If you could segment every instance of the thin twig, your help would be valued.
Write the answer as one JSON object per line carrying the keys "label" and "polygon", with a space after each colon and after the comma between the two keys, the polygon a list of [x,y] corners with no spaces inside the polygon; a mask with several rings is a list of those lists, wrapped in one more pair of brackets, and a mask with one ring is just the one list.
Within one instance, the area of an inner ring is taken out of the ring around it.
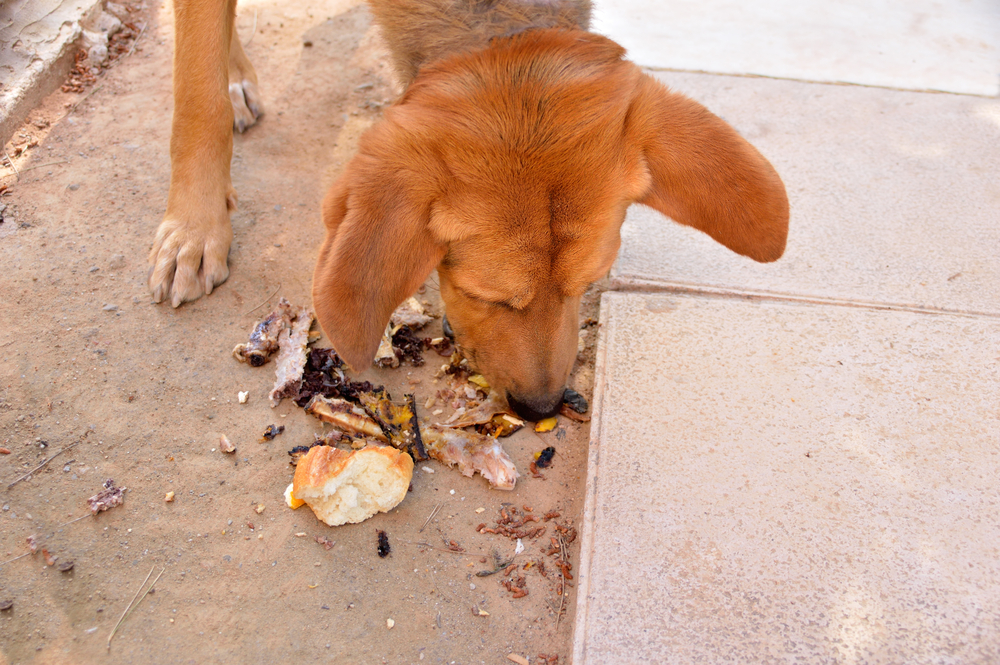
{"label": "thin twig", "polygon": [[439,503],[432,511],[422,526],[417,533],[423,532],[424,529],[437,513],[443,504]]}
{"label": "thin twig", "polygon": [[93,513],[87,513],[87,514],[64,523],[57,526],[56,529],[58,529],[91,516],[96,515]]}
{"label": "thin twig", "polygon": [[31,166],[20,170],[23,173],[34,169],[41,168],[47,166],[63,164],[70,163],[69,160],[63,159],[64,160],[59,160]]}
{"label": "thin twig", "polygon": [[251,42],[256,34],[257,20],[258,15],[257,14],[257,9],[255,6],[254,15],[254,21],[253,26],[250,37],[243,45],[244,48],[248,46]]}
{"label": "thin twig", "polygon": [[259,309],[265,305],[277,294],[281,287],[281,284],[279,283],[278,287],[269,295],[267,299],[260,304],[254,308],[244,313],[246,315],[251,313]]}
{"label": "thin twig", "polygon": [[146,28],[147,24],[143,24],[143,25],[139,33],[133,42],[128,52],[125,57],[131,56],[135,49],[137,44],[143,35]]}
{"label": "thin twig", "polygon": [[[557,622],[556,626],[557,630],[561,619],[566,593],[565,567],[559,565],[561,580],[561,588],[559,609],[557,613]],[[565,548],[565,544],[562,533],[558,533],[558,539],[560,547],[560,558],[565,564],[566,560],[565,557],[566,553]]]}
{"label": "thin twig", "polygon": [[0,566],[5,565],[12,562],[30,555],[32,554],[32,552],[28,552],[26,553],[10,559],[6,561],[0,562]]}
{"label": "thin twig", "polygon": [[7,487],[8,491],[17,484],[23,480],[29,477],[47,464],[53,459],[64,452],[72,448],[82,442],[89,435],[90,431],[89,429],[80,439],[62,449],[44,461],[32,470],[10,483]]}
{"label": "thin twig", "polygon": [[138,600],[127,612],[124,618],[127,619],[138,607],[145,598],[154,588],[160,578],[165,571],[165,566],[158,575],[146,589],[146,590]]}
{"label": "thin twig", "polygon": [[155,569],[155,566],[151,568],[149,573],[124,611],[110,635],[108,639],[108,648],[110,651],[111,642],[115,634],[132,607],[141,592]]}
{"label": "thin twig", "polygon": [[20,174],[14,162],[7,152],[8,151],[4,150],[4,154],[9,164],[14,171],[14,173],[18,180]]}
{"label": "thin twig", "polygon": [[406,544],[410,544],[442,552],[459,555],[479,557],[488,556],[487,554],[481,553],[459,551],[438,547],[426,542],[400,541]]}
{"label": "thin twig", "polygon": [[90,96],[103,88],[103,83],[94,87],[81,98],[74,102],[67,112],[56,122],[59,122],[67,117],[84,101],[90,97]]}

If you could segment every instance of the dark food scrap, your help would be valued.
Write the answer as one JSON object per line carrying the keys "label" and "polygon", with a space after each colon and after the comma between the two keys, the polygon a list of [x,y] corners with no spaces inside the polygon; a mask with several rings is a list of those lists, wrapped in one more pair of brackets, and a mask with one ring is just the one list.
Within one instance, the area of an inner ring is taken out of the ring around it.
{"label": "dark food scrap", "polygon": [[37,538],[35,534],[28,536],[26,540],[32,554],[36,553],[38,550]]}
{"label": "dark food scrap", "polygon": [[330,551],[334,546],[336,541],[332,541],[327,538],[323,536],[315,536],[315,541],[323,546],[325,550]]}
{"label": "dark food scrap", "polygon": [[255,326],[247,343],[237,345],[233,350],[233,356],[238,360],[249,364],[254,367],[259,367],[267,363],[273,353],[277,351],[279,347],[278,341],[279,335],[291,321],[291,304],[283,297],[279,302],[277,308]]}
{"label": "dark food scrap", "polygon": [[92,514],[108,510],[122,504],[124,499],[124,494],[127,488],[119,488],[115,486],[113,479],[107,479],[104,484],[104,489],[100,492],[87,500],[89,506]]}
{"label": "dark food scrap", "polygon": [[556,451],[554,447],[550,446],[544,449],[539,453],[536,454],[535,459],[535,464],[541,468],[548,468],[551,464]]}
{"label": "dark food scrap", "polygon": [[[307,454],[312,446],[300,445],[302,446],[296,446],[288,451],[290,458],[290,465],[296,466],[301,458]],[[317,441],[312,445],[323,445],[321,441]]]}
{"label": "dark food scrap", "polygon": [[58,565],[58,570],[61,572],[68,572],[72,570],[74,566],[74,561],[64,561]]}
{"label": "dark food scrap", "polygon": [[424,342],[414,334],[413,329],[407,325],[401,325],[393,332],[392,339],[392,346],[395,353],[400,362],[407,362],[413,366],[422,366],[424,363],[423,353],[424,347]]}
{"label": "dark food scrap", "polygon": [[416,336],[411,327],[407,325],[398,325],[394,327],[390,324],[386,331],[381,344],[376,354],[375,365],[384,368],[395,368],[405,361],[414,366],[422,366],[424,362],[422,353],[424,349],[424,340]]}
{"label": "dark food scrap", "polygon": [[390,555],[391,549],[388,537],[385,531],[381,530],[377,530],[378,540],[377,551],[379,558],[384,558]]}
{"label": "dark food scrap", "polygon": [[338,398],[350,400],[356,400],[358,392],[372,391],[375,387],[369,382],[354,382],[347,379],[344,371],[344,365],[333,349],[310,349],[298,395],[295,401],[298,406],[305,407],[316,394],[329,398]]}
{"label": "dark food scrap", "polygon": [[586,413],[589,407],[586,398],[576,391],[570,388],[566,388],[563,397],[563,403],[578,414]]}
{"label": "dark food scrap", "polygon": [[273,440],[277,436],[284,432],[285,428],[283,425],[276,425],[272,424],[267,426],[262,435],[262,441],[268,441]]}

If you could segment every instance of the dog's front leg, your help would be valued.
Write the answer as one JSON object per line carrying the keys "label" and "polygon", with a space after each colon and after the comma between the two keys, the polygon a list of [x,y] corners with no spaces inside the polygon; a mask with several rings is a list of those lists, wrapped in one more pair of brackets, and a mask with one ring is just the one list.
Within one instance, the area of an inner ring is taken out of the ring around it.
{"label": "dog's front leg", "polygon": [[169,298],[174,307],[208,293],[228,277],[227,259],[232,237],[229,210],[235,207],[235,196],[230,177],[234,113],[229,93],[230,50],[234,30],[235,0],[175,0],[174,109],[170,148],[171,160],[171,178],[166,214],[158,229],[150,255],[149,285],[156,303]]}

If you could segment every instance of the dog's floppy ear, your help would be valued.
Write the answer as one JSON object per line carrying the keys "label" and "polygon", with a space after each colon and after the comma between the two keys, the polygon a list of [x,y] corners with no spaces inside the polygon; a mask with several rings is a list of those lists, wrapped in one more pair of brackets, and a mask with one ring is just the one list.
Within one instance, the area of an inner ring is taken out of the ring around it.
{"label": "dog's floppy ear", "polygon": [[361,371],[371,363],[393,310],[419,287],[444,256],[447,246],[435,240],[428,227],[431,202],[425,189],[408,180],[407,172],[389,168],[370,155],[358,154],[348,165],[345,172],[327,193],[322,206],[327,235],[320,250],[313,279],[312,296],[317,319],[338,354],[353,369]]}
{"label": "dog's floppy ear", "polygon": [[695,101],[669,90],[647,75],[642,75],[630,112],[629,122],[636,135],[652,180],[651,186],[639,202],[654,208],[678,222],[699,229],[733,251],[761,262],[775,261],[784,253],[788,229],[789,207],[784,185],[772,165],[729,125]]}

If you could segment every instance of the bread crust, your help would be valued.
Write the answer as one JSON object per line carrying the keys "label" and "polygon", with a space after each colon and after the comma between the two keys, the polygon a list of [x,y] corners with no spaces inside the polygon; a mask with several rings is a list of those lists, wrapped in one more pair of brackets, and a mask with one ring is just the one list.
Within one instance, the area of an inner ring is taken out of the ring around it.
{"label": "bread crust", "polygon": [[[293,482],[292,497],[307,503],[320,520],[331,525],[362,521],[379,512],[387,512],[400,503],[405,496],[412,478],[413,462],[410,456],[391,447],[370,442],[364,449],[347,451],[329,446],[314,446],[297,464]],[[343,486],[350,486],[359,499],[348,506],[340,507],[335,497]],[[380,490],[377,495],[355,484],[354,480],[376,480]],[[343,480],[345,485],[340,485],[339,480]]]}

